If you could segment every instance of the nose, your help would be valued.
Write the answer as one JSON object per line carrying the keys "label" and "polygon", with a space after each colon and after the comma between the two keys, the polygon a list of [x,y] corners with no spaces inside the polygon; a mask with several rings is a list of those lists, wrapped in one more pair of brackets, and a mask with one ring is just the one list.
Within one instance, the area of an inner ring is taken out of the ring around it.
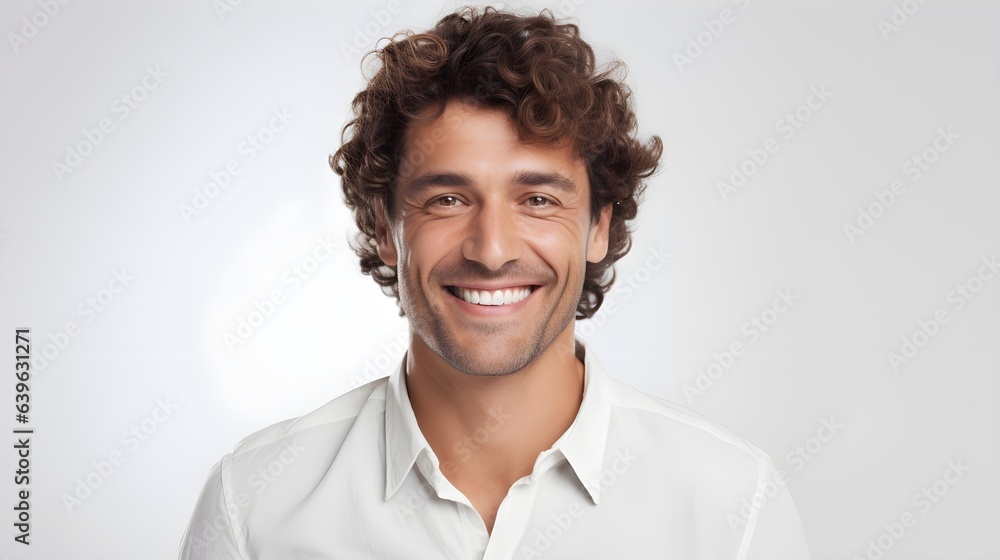
{"label": "nose", "polygon": [[462,245],[463,255],[466,259],[478,262],[491,270],[499,270],[505,263],[521,258],[522,243],[520,230],[513,210],[503,203],[486,201],[481,204],[479,210],[472,218],[468,234]]}

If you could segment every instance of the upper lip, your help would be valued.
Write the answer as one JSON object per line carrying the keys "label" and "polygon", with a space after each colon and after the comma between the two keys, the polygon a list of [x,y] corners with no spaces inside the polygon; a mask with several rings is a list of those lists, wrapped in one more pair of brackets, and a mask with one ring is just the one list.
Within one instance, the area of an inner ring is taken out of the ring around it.
{"label": "upper lip", "polygon": [[508,281],[503,283],[454,284],[446,284],[447,287],[456,287],[462,289],[488,291],[493,291],[527,287],[534,287],[539,285],[539,283],[532,281],[518,281],[512,282]]}

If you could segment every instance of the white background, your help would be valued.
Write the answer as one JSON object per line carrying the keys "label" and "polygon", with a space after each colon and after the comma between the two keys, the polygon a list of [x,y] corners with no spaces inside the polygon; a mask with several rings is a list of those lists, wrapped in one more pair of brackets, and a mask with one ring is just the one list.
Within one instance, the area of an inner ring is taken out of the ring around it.
{"label": "white background", "polygon": [[[530,4],[576,20],[601,57],[618,55],[628,63],[642,135],[661,134],[667,153],[640,210],[633,251],[617,268],[636,288],[611,294],[614,310],[579,328],[611,373],[638,388],[690,407],[760,444],[787,474],[816,559],[874,557],[869,539],[891,545],[885,559],[983,559],[1000,557],[997,428],[1000,280],[977,278],[984,257],[1000,256],[1000,192],[998,188],[1000,9],[987,1],[697,2],[568,1]],[[33,340],[31,503],[31,547],[14,543],[13,434],[0,455],[0,554],[12,558],[172,559],[208,470],[240,438],[275,421],[302,414],[396,365],[405,322],[370,279],[361,275],[346,242],[354,227],[326,158],[336,149],[352,96],[363,86],[359,53],[400,28],[426,29],[456,5],[437,1],[404,2],[393,15],[384,0],[341,3],[247,1],[226,12],[211,0],[178,2],[73,2],[45,14],[43,0],[0,4],[2,163],[0,221],[0,429],[14,430],[14,329],[30,326]],[[719,186],[770,137],[779,145],[736,192],[721,195]],[[229,348],[225,340],[275,288],[285,297],[242,343]],[[337,247],[298,287],[285,280],[292,267],[307,265],[320,238]],[[242,169],[222,190],[204,187],[232,160]],[[249,135],[272,140],[252,160],[239,148]],[[904,337],[921,345],[905,364],[890,365],[890,352],[902,354]],[[754,341],[742,325],[761,315],[774,323]],[[904,189],[886,209],[874,196],[897,180]],[[779,121],[797,111],[808,119],[787,139]],[[897,539],[884,533],[908,511],[917,521]],[[771,312],[777,289],[798,297],[785,313]],[[926,152],[935,162],[916,179],[907,161]],[[88,150],[86,139],[104,118],[114,127]],[[844,230],[868,207],[876,216],[851,236]],[[969,466],[962,478],[941,483],[950,461]],[[943,153],[932,148],[940,129],[958,135]],[[267,131],[275,110],[293,115],[281,131]],[[927,486],[937,501],[927,510],[912,499]],[[672,255],[654,271],[645,262],[657,249]],[[978,291],[959,310],[957,283]],[[98,467],[116,452],[122,458],[106,478]],[[747,351],[730,361],[721,353],[736,341]],[[808,109],[812,87],[833,93]],[[143,98],[125,114],[120,96]],[[145,440],[122,440],[134,425]],[[123,272],[132,278],[124,288],[111,278]],[[831,439],[823,422],[842,425]],[[927,324],[942,309],[946,324]],[[82,145],[80,161],[66,154]]]}

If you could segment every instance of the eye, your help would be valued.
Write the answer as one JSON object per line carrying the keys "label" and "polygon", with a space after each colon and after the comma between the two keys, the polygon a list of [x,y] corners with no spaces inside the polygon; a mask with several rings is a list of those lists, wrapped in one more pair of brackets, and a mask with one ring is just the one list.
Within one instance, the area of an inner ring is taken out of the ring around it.
{"label": "eye", "polygon": [[457,197],[449,195],[445,195],[438,198],[431,203],[438,206],[449,207],[453,207],[462,203]]}
{"label": "eye", "polygon": [[553,203],[551,200],[543,196],[536,195],[530,197],[525,201],[529,206],[542,208],[541,207],[551,206]]}

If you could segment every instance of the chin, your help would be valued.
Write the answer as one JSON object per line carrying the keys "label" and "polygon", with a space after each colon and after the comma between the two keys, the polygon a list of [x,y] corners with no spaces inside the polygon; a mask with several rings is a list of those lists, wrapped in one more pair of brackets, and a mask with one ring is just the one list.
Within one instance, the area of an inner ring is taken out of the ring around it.
{"label": "chin", "polygon": [[443,357],[455,370],[465,374],[474,376],[493,377],[506,376],[517,372],[524,368],[531,361],[525,362],[507,360],[503,362],[487,359],[465,359],[465,356],[456,358],[455,356]]}
{"label": "chin", "polygon": [[479,343],[460,344],[448,337],[439,344],[429,345],[442,360],[457,371],[473,376],[505,376],[519,371],[531,363],[538,355],[537,349],[524,342],[514,344],[493,339]]}

